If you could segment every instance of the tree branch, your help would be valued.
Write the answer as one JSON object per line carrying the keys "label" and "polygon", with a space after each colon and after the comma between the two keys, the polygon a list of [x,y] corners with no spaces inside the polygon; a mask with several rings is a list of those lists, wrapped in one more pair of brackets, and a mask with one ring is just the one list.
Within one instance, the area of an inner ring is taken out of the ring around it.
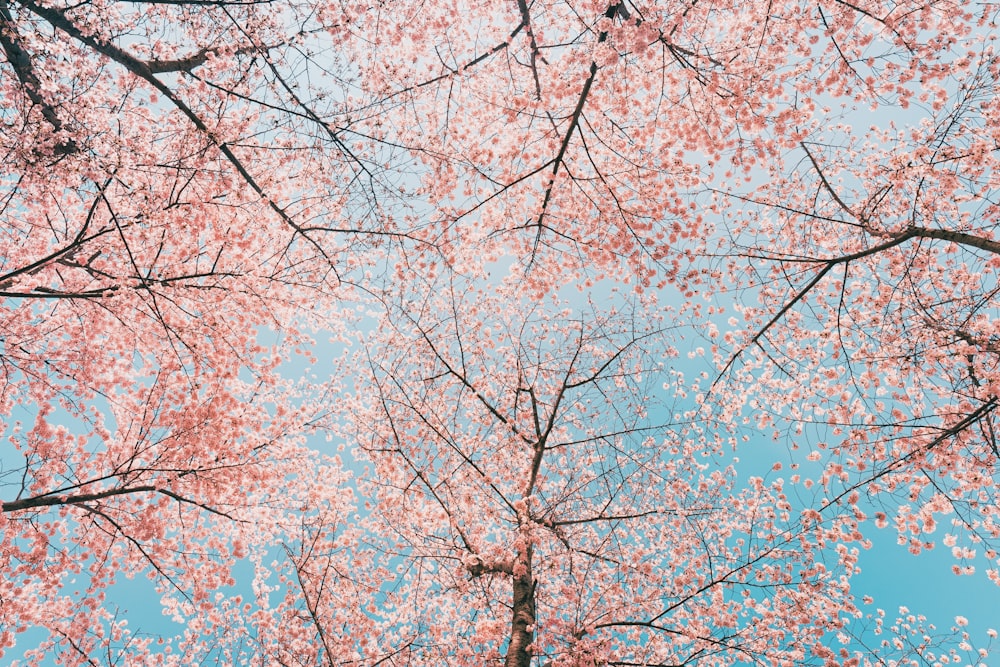
{"label": "tree branch", "polygon": [[[24,91],[32,103],[40,108],[42,115],[57,134],[63,131],[64,127],[54,105],[45,100],[42,94],[42,85],[37,75],[30,55],[23,46],[13,18],[10,12],[7,0],[0,0],[0,44]],[[71,139],[67,140],[59,139],[52,150],[58,155],[64,155],[78,151],[76,143]]]}

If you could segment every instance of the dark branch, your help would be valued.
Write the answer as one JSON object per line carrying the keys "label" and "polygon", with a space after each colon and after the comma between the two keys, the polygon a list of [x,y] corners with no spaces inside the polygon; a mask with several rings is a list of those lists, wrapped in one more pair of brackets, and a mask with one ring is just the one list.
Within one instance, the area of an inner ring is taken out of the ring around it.
{"label": "dark branch", "polygon": [[[64,126],[54,105],[45,100],[42,94],[42,86],[35,69],[31,56],[22,45],[20,37],[6,0],[0,0],[0,44],[24,91],[32,103],[40,108],[42,115],[56,133],[63,132]],[[78,148],[75,142],[71,140],[60,140],[52,149],[58,156],[76,152]]]}

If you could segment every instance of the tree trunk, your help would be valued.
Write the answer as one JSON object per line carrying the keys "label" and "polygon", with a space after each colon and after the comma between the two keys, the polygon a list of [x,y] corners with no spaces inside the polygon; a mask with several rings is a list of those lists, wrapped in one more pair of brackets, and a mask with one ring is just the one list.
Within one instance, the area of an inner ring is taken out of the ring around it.
{"label": "tree trunk", "polygon": [[510,641],[504,665],[508,667],[529,667],[531,658],[530,646],[533,640],[535,620],[535,583],[532,576],[532,550],[529,545],[521,558],[517,560],[514,568],[512,618]]}

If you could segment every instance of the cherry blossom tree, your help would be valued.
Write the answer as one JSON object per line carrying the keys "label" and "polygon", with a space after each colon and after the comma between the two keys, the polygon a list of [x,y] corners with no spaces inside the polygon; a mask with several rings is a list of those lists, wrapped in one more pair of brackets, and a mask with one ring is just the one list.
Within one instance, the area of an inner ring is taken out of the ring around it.
{"label": "cherry blossom tree", "polygon": [[[42,629],[48,633],[33,659],[51,656],[67,664],[142,663],[169,659],[156,646],[157,637],[132,633],[105,594],[117,580],[151,576],[168,614],[181,619],[213,611],[216,593],[232,585],[235,564],[298,522],[309,497],[327,498],[317,454],[302,445],[309,418],[298,388],[275,372],[280,362],[309,341],[304,332],[319,325],[336,335],[339,279],[350,275],[353,248],[376,255],[375,243],[360,241],[366,195],[379,187],[374,180],[351,183],[366,168],[345,151],[312,150],[309,144],[338,141],[321,119],[288,82],[294,62],[281,54],[307,26],[295,20],[292,6],[278,18],[259,5],[4,3],[0,7],[3,181],[0,187],[4,223],[0,254],[1,412],[4,424],[0,606],[0,650],[11,647],[18,633]],[[203,634],[190,621],[170,661],[197,663]],[[347,198],[356,209],[350,230],[315,225],[339,220]],[[277,344],[267,343],[267,330],[281,333]],[[329,181],[302,176],[329,173]]]}
{"label": "cherry blossom tree", "polygon": [[861,549],[869,547],[858,492],[841,503],[795,478],[740,478],[735,466],[723,464],[729,451],[728,427],[708,428],[680,393],[692,383],[671,368],[679,355],[673,344],[689,333],[658,300],[598,283],[602,303],[573,294],[550,294],[542,303],[524,292],[516,271],[501,280],[451,275],[427,282],[414,275],[362,348],[342,362],[357,371],[355,389],[335,430],[344,441],[358,444],[353,457],[367,466],[356,482],[366,512],[351,519],[331,514],[311,525],[286,563],[290,591],[265,624],[295,631],[269,634],[273,652],[292,663],[574,665],[882,664],[976,650],[959,629],[937,635],[924,619],[908,612],[890,624],[882,611],[865,613],[851,586]]}
{"label": "cherry blossom tree", "polygon": [[[891,523],[914,552],[926,549],[943,515],[956,525],[944,537],[964,574],[982,541],[997,559],[995,238],[998,141],[996,5],[943,2],[788,2],[507,0],[474,6],[404,0],[366,5],[309,0],[150,2],[0,0],[0,142],[3,152],[0,333],[5,434],[0,591],[0,650],[33,626],[49,634],[30,659],[78,664],[227,662],[237,664],[715,664],[933,660],[941,654],[923,620],[904,611],[883,646],[849,647],[859,613],[849,582],[869,529]],[[132,633],[104,596],[116,579],[151,576],[168,615],[185,623],[177,640]],[[748,430],[774,433],[804,472],[742,481],[726,460]],[[283,379],[290,356],[315,353],[313,331],[359,349],[338,360],[332,382]],[[671,375],[668,359],[702,335],[714,368],[706,377]],[[322,458],[304,439],[318,427],[345,445],[341,460]],[[240,560],[255,569],[250,593],[232,590]]]}
{"label": "cherry blossom tree", "polygon": [[[996,541],[996,453],[993,418],[996,173],[997,6],[953,3],[535,3],[500,3],[492,12],[430,12],[423,3],[397,3],[390,14],[375,8],[358,29],[369,35],[356,61],[368,87],[398,104],[403,119],[385,130],[427,167],[423,188],[443,226],[433,237],[455,265],[475,271],[481,256],[522,258],[519,288],[541,299],[563,281],[611,276],[640,290],[677,288],[688,301],[682,312],[703,330],[719,375],[691,389],[702,406],[696,413],[724,439],[750,421],[822,466],[815,479],[794,475],[808,489],[819,483],[815,511],[852,506],[859,523],[894,524],[913,552],[928,548],[939,517],[950,514],[957,528],[942,538],[959,560],[955,570],[969,573],[976,543]],[[376,34],[413,55],[405,62],[386,57]],[[734,309],[731,294],[745,295]]]}
{"label": "cherry blossom tree", "polygon": [[[914,554],[934,546],[930,536],[942,519],[951,524],[943,540],[956,557],[955,573],[972,574],[976,550],[985,547],[988,578],[999,583],[997,504],[996,375],[997,216],[997,103],[996,6],[984,7],[981,14],[932,4],[909,15],[883,11],[825,13],[832,73],[839,80],[823,101],[826,123],[802,132],[760,167],[767,180],[751,189],[724,186],[720,203],[732,221],[720,252],[729,258],[717,267],[733,277],[726,287],[750,290],[741,310],[741,330],[714,349],[728,376],[718,387],[753,387],[753,409],[767,429],[801,441],[804,431],[820,434],[803,443],[806,455],[830,461],[820,480],[840,498],[860,488],[885,506],[875,521],[892,525]],[[728,389],[716,398],[731,401]]]}
{"label": "cherry blossom tree", "polygon": [[[855,555],[845,548],[835,564],[818,561],[813,526],[792,514],[780,481],[737,487],[734,469],[716,466],[716,438],[659,420],[674,414],[659,402],[673,397],[654,385],[673,356],[665,313],[648,312],[641,299],[626,298],[620,309],[603,310],[592,302],[577,308],[554,297],[539,304],[513,280],[484,289],[454,278],[389,310],[379,331],[388,342],[367,351],[375,403],[355,411],[356,440],[373,468],[360,485],[374,505],[366,527],[384,561],[398,563],[378,612],[383,626],[376,635],[406,644],[375,643],[366,656],[373,662],[397,650],[399,663],[416,664],[728,664],[766,660],[800,661],[813,655],[825,632],[843,625],[842,614],[853,610],[847,584]],[[817,534],[842,532],[841,541],[851,542],[850,519],[834,514]],[[371,355],[380,346],[396,352]]]}
{"label": "cherry blossom tree", "polygon": [[[701,324],[720,376],[699,386],[703,418],[738,429],[744,418],[828,465],[816,478],[838,502],[878,495],[875,524],[893,523],[913,552],[926,549],[942,515],[957,525],[943,540],[957,555],[956,571],[969,573],[977,544],[985,542],[989,577],[997,579],[995,368],[997,106],[996,4],[837,2],[814,3],[570,2],[502,3],[491,13],[429,12],[406,2],[364,24],[405,46],[413,56],[406,64],[382,57],[373,35],[371,57],[357,59],[368,85],[399,101],[407,122],[396,124],[394,137],[426,164],[425,191],[448,229],[437,233],[458,247],[496,243],[515,257],[529,257],[522,286],[541,295],[567,276],[613,276],[640,289],[676,285],[689,300],[685,314]],[[733,308],[731,293],[744,294],[732,319],[719,314]],[[456,249],[456,262],[475,261]]]}

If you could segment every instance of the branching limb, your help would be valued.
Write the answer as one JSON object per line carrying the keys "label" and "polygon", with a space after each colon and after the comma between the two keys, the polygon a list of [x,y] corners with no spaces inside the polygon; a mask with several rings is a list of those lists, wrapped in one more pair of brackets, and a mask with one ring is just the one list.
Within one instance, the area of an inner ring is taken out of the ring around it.
{"label": "branching limb", "polygon": [[[24,47],[8,5],[7,0],[0,0],[0,44],[24,91],[32,103],[40,108],[43,117],[57,134],[64,130],[64,125],[54,105],[45,99],[42,94],[43,86],[37,75],[31,56]],[[79,148],[72,139],[66,140],[60,139],[53,149],[55,154],[64,155],[76,152]]]}

